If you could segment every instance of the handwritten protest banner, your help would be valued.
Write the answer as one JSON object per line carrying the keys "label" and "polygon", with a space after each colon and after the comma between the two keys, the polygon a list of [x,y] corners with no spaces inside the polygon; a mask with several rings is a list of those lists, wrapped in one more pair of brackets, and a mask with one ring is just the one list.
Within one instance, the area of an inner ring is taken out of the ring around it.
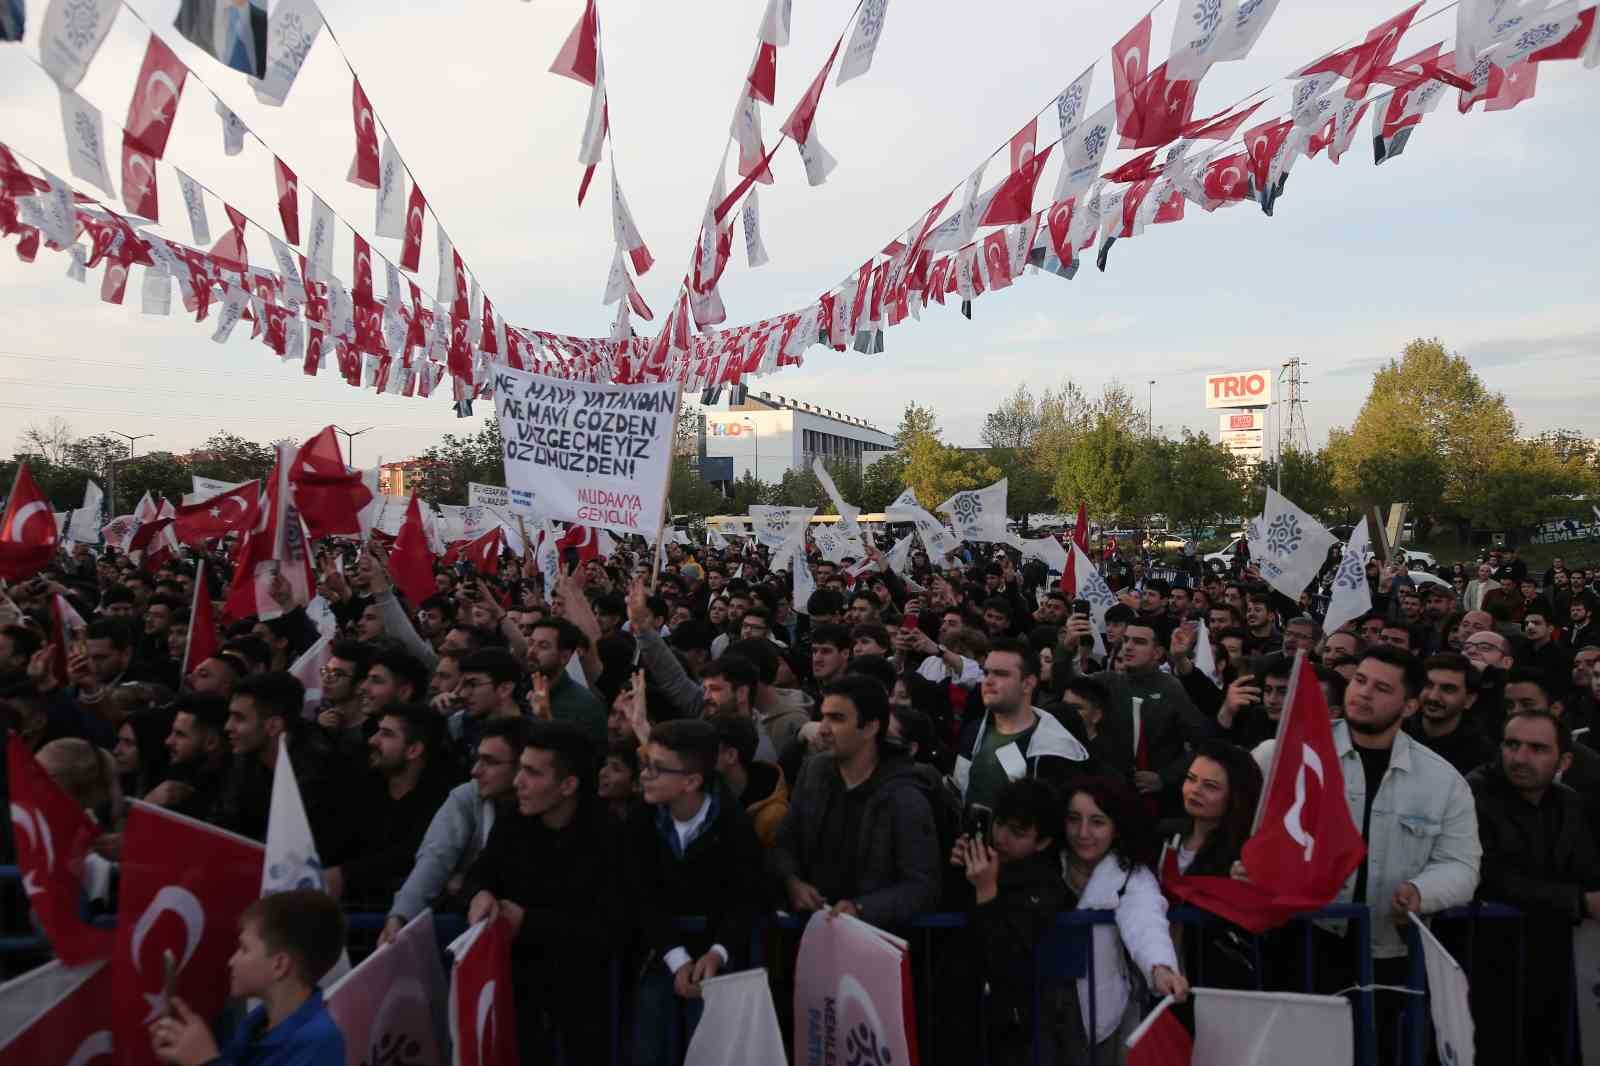
{"label": "handwritten protest banner", "polygon": [[535,509],[544,516],[584,525],[653,537],[660,528],[679,397],[676,383],[627,386],[577,384],[502,367],[495,372],[494,395],[504,446],[503,461],[511,508]]}
{"label": "handwritten protest banner", "polygon": [[510,507],[509,491],[506,487],[469,482],[468,505],[486,507],[504,511]]}

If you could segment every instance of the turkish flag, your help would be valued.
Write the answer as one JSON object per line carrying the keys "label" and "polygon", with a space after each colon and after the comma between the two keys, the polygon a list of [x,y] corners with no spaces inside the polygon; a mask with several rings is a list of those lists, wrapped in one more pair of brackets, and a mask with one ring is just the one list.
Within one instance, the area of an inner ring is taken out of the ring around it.
{"label": "turkish flag", "polygon": [[1190,139],[1210,139],[1224,141],[1231,140],[1243,123],[1267,101],[1262,100],[1241,111],[1230,115],[1225,112],[1191,122],[1180,131],[1181,136]]}
{"label": "turkish flag", "polygon": [[380,179],[380,159],[376,125],[371,106],[358,80],[353,78],[352,103],[356,142],[355,151],[347,177],[348,181],[363,187],[377,189]]}
{"label": "turkish flag", "polygon": [[[1080,500],[1072,540],[1074,544],[1087,558],[1089,550],[1088,540],[1089,532],[1086,501]],[[1060,582],[1061,591],[1071,597],[1077,596],[1076,565],[1077,552],[1069,552]]]}
{"label": "turkish flag", "polygon": [[1179,877],[1174,862],[1162,871],[1167,891],[1258,934],[1282,924],[1296,914],[1320,909],[1336,899],[1349,876],[1365,858],[1367,848],[1346,804],[1344,779],[1321,686],[1301,654],[1297,659],[1277,736],[1272,767],[1261,799],[1255,831],[1242,847],[1242,860],[1251,880],[1245,882],[1223,877]]}
{"label": "turkish flag", "polygon": [[752,98],[769,105],[774,105],[776,67],[776,46],[768,43],[760,43],[747,80]]}
{"label": "turkish flag", "polygon": [[1521,102],[1535,96],[1537,84],[1538,68],[1535,61],[1531,58],[1513,64],[1506,68],[1485,105],[1485,112],[1509,110]]}
{"label": "turkish flag", "polygon": [[1010,254],[1006,231],[998,229],[985,237],[981,244],[984,270],[989,289],[996,291],[1010,286],[1012,279],[1010,267]]}
{"label": "turkish flag", "polygon": [[1129,1039],[1126,1066],[1188,1066],[1192,1062],[1194,1038],[1164,1002],[1154,1016],[1141,1025]]}
{"label": "turkish flag", "polygon": [[193,504],[181,505],[175,509],[173,529],[179,543],[192,545],[223,536],[230,532],[241,532],[252,528],[258,520],[260,504],[260,482],[253,480],[235,488]]}
{"label": "turkish flag", "polygon": [[134,215],[154,221],[159,221],[159,206],[158,185],[154,169],[155,157],[145,150],[133,136],[125,132],[123,139],[122,168],[123,201],[128,211]]}
{"label": "turkish flag", "polygon": [[111,968],[106,959],[69,967],[57,958],[0,985],[0,1002],[7,1006],[0,1020],[0,1060],[17,1063],[66,1063],[70,1066],[112,1066]]}
{"label": "turkish flag", "polygon": [[188,70],[158,35],[151,33],[124,125],[126,135],[138,144],[148,155],[158,159],[162,158],[171,131]]}
{"label": "turkish flag", "polygon": [[103,302],[121,304],[124,299],[127,285],[128,261],[120,257],[108,259],[102,276],[100,296]]}
{"label": "turkish flag", "polygon": [[194,591],[189,624],[186,634],[185,650],[179,673],[180,682],[187,677],[192,667],[216,655],[220,648],[217,627],[214,620],[209,584],[206,580],[204,558],[197,569],[194,581]]}
{"label": "turkish flag", "polygon": [[328,426],[307,441],[296,453],[289,471],[289,482],[293,488],[294,500],[313,537],[361,533],[358,515],[373,500],[373,494],[363,481],[360,472],[347,470],[333,426]]}
{"label": "turkish flag", "polygon": [[113,932],[96,928],[80,918],[83,867],[93,843],[103,832],[87,813],[48,775],[21,737],[13,732],[6,748],[12,830],[23,887],[30,905],[57,957],[69,966],[108,958],[112,952]]}
{"label": "turkish flag", "polygon": [[274,156],[274,170],[277,193],[277,203],[286,239],[290,245],[298,245],[300,240],[297,176],[280,158]]}
{"label": "turkish flag", "polygon": [[1102,176],[1106,180],[1119,183],[1137,182],[1159,176],[1161,168],[1156,159],[1156,149],[1152,148]]}
{"label": "turkish flag", "polygon": [[1132,111],[1123,129],[1122,147],[1150,148],[1162,146],[1178,138],[1191,122],[1199,81],[1169,80],[1166,76],[1166,64],[1163,63],[1149,74],[1142,84],[1133,89]]}
{"label": "turkish flag", "polygon": [[560,538],[556,540],[556,547],[564,559],[569,551],[576,553],[572,557],[580,565],[599,557],[599,545],[596,531],[591,527],[574,524],[566,527]]}
{"label": "turkish flag", "polygon": [[230,221],[230,228],[216,243],[209,253],[221,266],[244,273],[248,272],[248,263],[245,230],[248,218],[236,209],[225,203],[225,212]]}
{"label": "turkish flag", "polygon": [[434,581],[434,556],[429,549],[427,534],[422,520],[419,500],[414,492],[409,502],[405,519],[395,541],[389,559],[390,578],[414,607],[436,592]]}
{"label": "turkish flag", "polygon": [[979,225],[1005,225],[1023,222],[1032,215],[1034,193],[1038,180],[1054,146],[1049,144],[1041,153],[1033,154],[1029,144],[1029,157],[996,188]]}
{"label": "turkish flag", "polygon": [[35,484],[25,462],[20,464],[13,482],[4,514],[0,518],[0,578],[17,582],[31,576],[49,564],[55,556],[58,543],[58,532],[50,503]]}
{"label": "turkish flag", "polygon": [[598,22],[593,0],[588,0],[577,24],[573,28],[549,70],[553,73],[568,77],[590,86],[594,86],[597,78],[598,56]]}
{"label": "turkish flag", "polygon": [[1333,53],[1315,61],[1296,73],[1294,77],[1303,77],[1317,73],[1336,73],[1349,79],[1346,91],[1346,99],[1359,100],[1365,96],[1376,74],[1390,63],[1401,37],[1423,2],[1418,2],[1370,30],[1361,44]]}
{"label": "turkish flag", "polygon": [[424,217],[427,207],[425,198],[417,184],[413,183],[409,196],[400,264],[402,269],[414,273],[419,269]]}
{"label": "turkish flag", "polygon": [[[242,535],[235,556],[236,569],[224,605],[224,617],[234,621],[253,616],[269,621],[311,601],[314,583],[306,533],[300,512],[292,499],[287,473],[293,458],[288,444],[278,445],[278,462],[273,469],[255,525]],[[273,590],[279,578],[287,584],[287,603],[280,602]]]}
{"label": "turkish flag", "polygon": [[1129,136],[1129,125],[1134,119],[1137,108],[1136,94],[1146,80],[1150,48],[1151,18],[1148,14],[1114,46],[1112,52],[1112,62],[1118,131],[1125,136]]}
{"label": "turkish flag", "polygon": [[504,531],[499,525],[481,536],[469,542],[464,546],[462,555],[479,575],[492,578],[498,571],[499,563],[504,547]]}
{"label": "turkish flag", "polygon": [[827,60],[780,129],[798,145],[803,145],[807,142],[827,79],[835,63],[843,38],[841,37],[836,43]]}
{"label": "turkish flag", "polygon": [[457,1062],[491,1066],[515,1066],[519,1062],[511,966],[513,936],[504,917],[479,924],[450,946],[456,961],[451,971],[448,1009],[450,1032]]}
{"label": "turkish flag", "polygon": [[1248,158],[1243,152],[1233,154],[1211,163],[1207,166],[1202,180],[1204,192],[1208,200],[1222,202],[1248,199],[1250,194],[1248,178],[1249,166]]}
{"label": "turkish flag", "polygon": [[163,809],[134,800],[124,828],[111,1003],[118,1066],[157,1066],[147,1028],[163,1010],[164,954],[171,952],[176,964],[175,993],[204,1019],[219,1015],[231,990],[227,963],[236,946],[240,916],[260,896],[264,848],[258,843]]}
{"label": "turkish flag", "polygon": [[1270,120],[1244,133],[1244,142],[1248,159],[1248,172],[1254,179],[1256,189],[1262,189],[1267,186],[1272,159],[1293,129],[1293,119]]}

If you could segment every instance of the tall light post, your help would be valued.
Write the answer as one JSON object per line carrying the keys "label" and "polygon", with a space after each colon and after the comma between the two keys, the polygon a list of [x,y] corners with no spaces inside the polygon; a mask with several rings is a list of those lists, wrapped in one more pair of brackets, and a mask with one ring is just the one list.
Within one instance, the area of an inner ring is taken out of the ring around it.
{"label": "tall light post", "polygon": [[[116,474],[117,460],[113,460],[108,463],[108,487],[111,500],[110,516],[115,518],[117,505]],[[125,438],[128,442],[128,453],[124,461],[130,461],[134,456],[134,446],[138,440],[152,437],[153,434],[130,435],[121,431],[109,431],[113,435]]]}
{"label": "tall light post", "polygon": [[1156,382],[1155,379],[1149,379],[1147,386],[1147,437],[1153,437],[1153,387]]}
{"label": "tall light post", "polygon": [[751,430],[753,450],[753,461],[752,476],[756,482],[760,484],[759,467],[759,437],[756,424],[750,416],[743,416],[742,421],[750,426]]}
{"label": "tall light post", "polygon": [[353,458],[353,441],[354,437],[361,435],[376,427],[371,426],[355,431],[346,430],[334,424],[333,428],[337,433],[346,437],[348,456],[348,465],[351,470],[355,469]]}

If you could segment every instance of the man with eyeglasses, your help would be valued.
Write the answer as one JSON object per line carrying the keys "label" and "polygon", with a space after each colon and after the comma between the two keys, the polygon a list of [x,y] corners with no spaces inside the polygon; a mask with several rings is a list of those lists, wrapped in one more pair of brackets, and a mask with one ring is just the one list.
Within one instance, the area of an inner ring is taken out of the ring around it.
{"label": "man with eyeglasses", "polygon": [[364,761],[367,742],[377,724],[367,718],[358,687],[365,676],[369,652],[365,645],[357,641],[341,640],[333,644],[329,661],[321,670],[322,702],[317,714],[317,724],[344,757],[357,760],[356,765]]}
{"label": "man with eyeglasses", "polygon": [[491,721],[524,717],[516,698],[516,690],[525,673],[514,656],[504,648],[484,648],[461,659],[460,678],[454,695],[461,708],[449,718],[450,735],[469,763],[473,759],[484,726]]}
{"label": "man with eyeglasses", "polygon": [[418,849],[412,870],[394,897],[379,942],[384,945],[393,939],[411,918],[429,905],[439,909],[460,909],[465,902],[461,896],[465,874],[482,850],[497,819],[515,808],[516,798],[513,785],[527,734],[527,719],[496,719],[484,724],[471,765],[471,780],[452,789],[431,822]]}

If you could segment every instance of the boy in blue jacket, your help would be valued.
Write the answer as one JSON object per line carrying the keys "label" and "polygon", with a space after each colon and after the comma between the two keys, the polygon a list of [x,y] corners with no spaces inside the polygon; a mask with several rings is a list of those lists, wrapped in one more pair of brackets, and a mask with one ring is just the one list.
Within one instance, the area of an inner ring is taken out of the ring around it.
{"label": "boy in blue jacket", "polygon": [[345,945],[345,919],[337,901],[317,890],[295,890],[266,896],[250,906],[241,917],[239,943],[229,963],[232,996],[260,999],[262,1004],[248,1013],[224,1048],[219,1049],[207,1022],[178,997],[172,1001],[173,1013],[150,1026],[155,1053],[164,1061],[183,1066],[345,1066],[344,1040],[325,1006],[317,982],[335,965]]}

